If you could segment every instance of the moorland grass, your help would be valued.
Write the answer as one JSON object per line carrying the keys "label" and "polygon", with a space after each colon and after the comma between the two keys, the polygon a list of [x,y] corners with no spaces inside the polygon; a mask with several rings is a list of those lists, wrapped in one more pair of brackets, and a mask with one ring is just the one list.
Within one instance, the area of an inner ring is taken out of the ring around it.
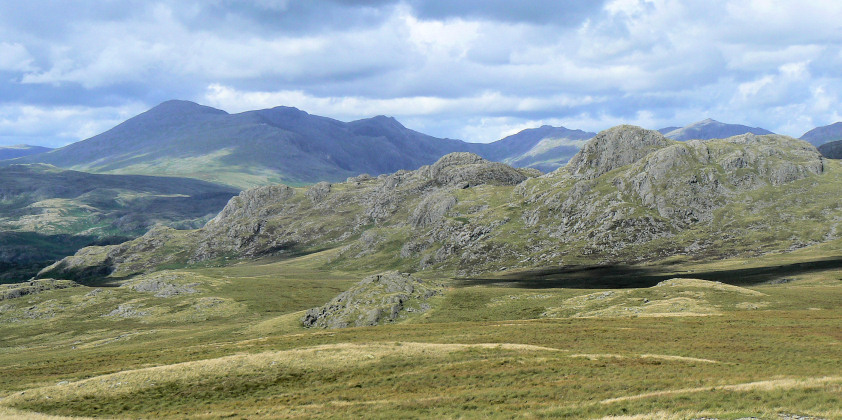
{"label": "moorland grass", "polygon": [[[788,273],[786,283],[738,286],[690,280],[655,287],[618,289],[525,288],[515,282],[473,285],[453,281],[445,295],[432,299],[433,309],[399,324],[339,330],[307,330],[299,325],[304,309],[322,304],[368,273],[321,271],[334,250],[283,261],[264,260],[227,266],[175,270],[199,283],[200,294],[159,298],[123,287],[104,288],[91,299],[92,286],[58,290],[0,303],[13,306],[0,311],[0,411],[75,416],[189,418],[248,417],[322,417],[644,418],[743,417],[778,418],[779,412],[842,419],[842,307],[842,273],[835,268]],[[726,260],[699,264],[676,259],[663,271],[700,272],[803,263],[834,255],[834,246],[826,246],[752,260]],[[657,317],[621,315],[609,307],[639,307],[676,298],[690,299],[713,310],[704,316],[681,316],[667,312]],[[187,311],[196,299],[216,297],[238,303],[236,311],[196,320],[174,316]],[[102,317],[120,302],[132,299],[162,311],[140,318]],[[32,307],[72,306],[81,308],[58,311],[51,318],[10,320],[10,314]],[[587,298],[611,291],[609,302]],[[589,317],[575,317],[583,309],[595,313]]]}

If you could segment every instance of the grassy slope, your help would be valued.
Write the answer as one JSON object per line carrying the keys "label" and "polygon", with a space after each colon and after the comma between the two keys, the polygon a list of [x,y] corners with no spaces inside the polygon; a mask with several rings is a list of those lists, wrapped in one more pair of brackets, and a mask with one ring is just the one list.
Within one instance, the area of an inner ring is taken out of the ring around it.
{"label": "grassy slope", "polygon": [[[789,283],[736,288],[706,283],[613,291],[624,307],[642,306],[641,299],[650,299],[649,306],[678,299],[694,301],[690,316],[680,308],[655,316],[634,316],[610,310],[584,317],[552,308],[611,309],[588,296],[605,294],[605,289],[535,289],[502,284],[466,287],[459,282],[426,313],[403,324],[333,331],[305,330],[298,324],[303,310],[322,303],[363,276],[362,272],[327,272],[318,269],[335,250],[279,262],[265,260],[227,267],[168,271],[174,282],[198,283],[199,293],[163,298],[123,288],[103,288],[91,297],[91,286],[52,291],[0,303],[0,361],[5,373],[0,381],[0,406],[60,415],[188,417],[366,416],[370,417],[455,416],[508,418],[514,415],[573,418],[644,414],[664,418],[703,416],[776,418],[779,412],[841,418],[839,390],[842,385],[842,335],[837,327],[842,321],[842,271],[837,269],[788,273]],[[785,255],[671,266],[670,270],[704,272],[802,262],[839,254],[839,241]],[[150,315],[138,318],[102,317],[127,300]],[[202,301],[223,301],[210,311],[197,308]],[[26,319],[25,312],[56,315],[41,319]]]}
{"label": "grassy slope", "polygon": [[95,244],[117,243],[143,234],[154,224],[159,223],[184,228],[196,228],[218,212],[237,191],[232,188],[191,179],[142,176],[114,176],[62,170],[48,165],[14,165],[0,168],[0,266],[0,282],[26,279],[37,273],[38,269],[83,247]]}

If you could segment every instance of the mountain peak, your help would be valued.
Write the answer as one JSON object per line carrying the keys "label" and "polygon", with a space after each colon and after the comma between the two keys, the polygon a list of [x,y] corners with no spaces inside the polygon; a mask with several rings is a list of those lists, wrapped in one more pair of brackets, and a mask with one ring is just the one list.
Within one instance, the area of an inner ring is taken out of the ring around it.
{"label": "mountain peak", "polygon": [[770,131],[759,127],[753,127],[737,124],[722,123],[711,118],[710,118],[691,124],[685,127],[675,129],[663,134],[672,140],[686,141],[684,140],[698,139],[705,140],[719,138],[725,138],[748,133],[759,135],[775,134]]}
{"label": "mountain peak", "polygon": [[620,125],[598,133],[593,139],[589,140],[581,150],[572,158],[567,166],[567,171],[573,175],[588,179],[595,178],[612,170],[635,162],[654,150],[669,146],[672,142],[657,131],[630,125]]}
{"label": "mountain peak", "polygon": [[158,114],[216,114],[220,115],[227,114],[225,111],[191,102],[186,100],[168,100],[150,109],[147,113]]}

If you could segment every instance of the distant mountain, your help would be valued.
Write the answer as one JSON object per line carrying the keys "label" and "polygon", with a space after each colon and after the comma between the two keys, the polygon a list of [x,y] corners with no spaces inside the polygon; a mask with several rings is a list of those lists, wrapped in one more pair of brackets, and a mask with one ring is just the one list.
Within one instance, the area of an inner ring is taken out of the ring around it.
{"label": "distant mountain", "polygon": [[824,156],[828,158],[835,159],[842,159],[842,140],[838,140],[822,144],[818,148],[819,152]]}
{"label": "distant mountain", "polygon": [[668,126],[670,127],[666,127],[656,130],[662,134],[666,134],[672,131],[677,130],[682,128],[683,127],[675,126]]}
{"label": "distant mountain", "polygon": [[545,125],[538,128],[524,130],[489,144],[478,151],[480,155],[489,160],[500,161],[516,167],[530,167],[538,169],[544,172],[550,172],[566,164],[569,159],[578,152],[587,140],[594,137],[596,133]]}
{"label": "distant mountain", "polygon": [[807,132],[799,138],[806,141],[807,141],[815,146],[819,146],[832,141],[838,140],[842,140],[842,122],[837,122],[830,125],[815,128]]}
{"label": "distant mountain", "polygon": [[721,123],[712,119],[707,119],[696,123],[664,133],[662,132],[665,136],[674,140],[684,141],[695,139],[703,139],[701,140],[726,138],[743,134],[750,133],[760,135],[775,134],[763,128],[744,126],[745,125]]}
{"label": "distant mountain", "polygon": [[446,154],[454,152],[472,152],[489,159],[551,171],[563,165],[593,133],[548,126],[528,130],[489,144],[469,143],[458,140],[437,138],[406,128],[393,118],[382,116],[346,122],[309,114],[296,108],[282,107],[233,114],[187,101],[174,100],[165,102],[97,136],[39,155],[18,158],[1,164],[26,163],[47,163],[63,168],[97,173],[163,175],[195,178],[243,188],[278,183],[297,185],[326,181],[335,182],[364,173],[378,175],[403,169],[410,170],[433,163]]}
{"label": "distant mountain", "polygon": [[0,146],[0,160],[4,160],[33,155],[47,152],[53,150],[52,148],[20,144],[21,145],[5,146]]}
{"label": "distant mountain", "polygon": [[295,108],[283,107],[232,114],[220,110],[186,101],[167,101],[99,135],[41,155],[16,160],[23,163],[42,162],[65,168],[101,173],[170,175],[192,177],[242,187],[274,183],[301,184],[325,180],[337,181],[364,173],[379,174],[405,169],[412,169],[435,162],[439,157],[450,152],[476,150],[478,146],[460,141],[432,137],[407,129],[394,119],[381,116],[347,123],[306,113]]}
{"label": "distant mountain", "polygon": [[64,170],[45,164],[23,165],[12,165],[0,168],[0,283],[11,273],[31,264],[46,263],[73,253],[81,247],[101,243],[127,240],[141,235],[158,223],[179,228],[198,228],[216,214],[238,190],[194,179],[129,175],[106,175]]}

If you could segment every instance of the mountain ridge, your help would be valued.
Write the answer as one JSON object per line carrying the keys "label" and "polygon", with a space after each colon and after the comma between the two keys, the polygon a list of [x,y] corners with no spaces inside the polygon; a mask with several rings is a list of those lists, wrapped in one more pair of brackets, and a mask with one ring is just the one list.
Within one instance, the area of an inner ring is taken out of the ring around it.
{"label": "mountain ridge", "polygon": [[663,134],[670,139],[682,141],[697,139],[701,140],[718,139],[749,133],[760,135],[774,134],[773,132],[759,127],[752,127],[736,124],[723,123],[710,118],[661,134]]}
{"label": "mountain ridge", "polygon": [[377,175],[402,170],[411,170],[434,162],[440,157],[453,152],[472,152],[493,160],[550,171],[563,165],[593,133],[550,126],[528,129],[491,143],[469,143],[459,140],[433,137],[407,128],[394,118],[381,115],[347,122],[310,114],[297,108],[284,106],[232,114],[188,101],[171,99],[100,134],[42,155],[16,159],[10,163],[46,163],[69,169],[112,174],[159,174],[191,177],[245,188],[282,182],[293,185],[311,184],[320,181],[338,181],[365,173]]}

